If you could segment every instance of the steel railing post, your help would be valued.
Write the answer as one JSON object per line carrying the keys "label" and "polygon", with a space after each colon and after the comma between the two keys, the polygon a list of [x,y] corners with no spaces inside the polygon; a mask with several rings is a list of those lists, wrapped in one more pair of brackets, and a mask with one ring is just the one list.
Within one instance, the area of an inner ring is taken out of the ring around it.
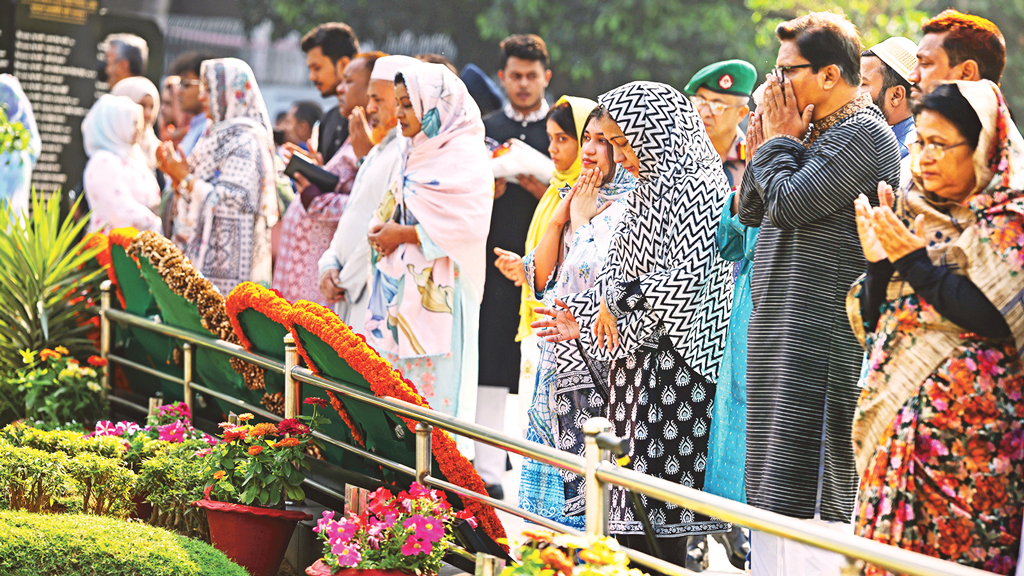
{"label": "steel railing post", "polygon": [[586,534],[596,536],[607,536],[609,499],[609,492],[607,486],[596,477],[597,468],[601,463],[610,460],[610,451],[599,448],[596,438],[598,434],[612,431],[612,424],[608,419],[601,417],[595,417],[586,421],[583,428],[585,436],[585,460],[586,464],[585,475],[585,510]]}
{"label": "steel railing post", "polygon": [[416,481],[426,486],[425,478],[431,474],[432,449],[431,442],[432,426],[419,422],[416,426]]}
{"label": "steel railing post", "polygon": [[100,319],[100,354],[105,363],[102,380],[103,387],[108,390],[111,389],[111,367],[108,358],[110,349],[111,335],[111,326],[110,321],[107,315],[107,311],[110,307],[111,303],[112,282],[109,280],[104,280],[100,285],[100,289],[101,293],[100,298],[101,302]]}
{"label": "steel railing post", "polygon": [[293,378],[292,369],[298,364],[298,357],[297,348],[294,341],[294,337],[289,333],[284,336],[285,358],[284,374],[285,378],[284,394],[285,406],[284,405],[285,418],[296,418],[298,414],[299,410],[300,383]]}
{"label": "steel railing post", "polygon": [[193,357],[194,346],[190,343],[183,343],[183,389],[184,401],[189,410],[191,419],[191,414],[194,409],[194,395],[192,387],[193,371],[194,362]]}

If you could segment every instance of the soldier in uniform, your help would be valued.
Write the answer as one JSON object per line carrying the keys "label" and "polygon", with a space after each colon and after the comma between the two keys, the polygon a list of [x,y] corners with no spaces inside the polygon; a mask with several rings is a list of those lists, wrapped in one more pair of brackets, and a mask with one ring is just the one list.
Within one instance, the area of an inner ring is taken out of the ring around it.
{"label": "soldier in uniform", "polygon": [[731,186],[736,189],[740,184],[746,163],[746,139],[740,124],[750,114],[749,101],[756,78],[756,71],[753,65],[743,60],[728,60],[708,65],[700,70],[689,82],[683,90],[690,97],[700,115],[713,144],[723,161],[724,169]]}

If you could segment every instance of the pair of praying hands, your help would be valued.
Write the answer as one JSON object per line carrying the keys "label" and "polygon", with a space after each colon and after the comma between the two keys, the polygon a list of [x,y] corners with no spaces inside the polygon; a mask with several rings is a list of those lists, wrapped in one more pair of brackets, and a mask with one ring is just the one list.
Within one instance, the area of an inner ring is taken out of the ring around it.
{"label": "pair of praying hands", "polygon": [[[584,171],[572,188],[556,205],[549,225],[560,231],[568,221],[571,225],[573,231],[586,224],[610,206],[611,201],[599,206],[597,201],[601,183],[604,175],[600,169],[596,168]],[[504,276],[518,287],[526,283],[527,278],[523,264],[523,257],[516,253],[496,246],[493,251],[498,257],[495,261],[495,265]]]}
{"label": "pair of praying hands", "polygon": [[861,193],[855,202],[857,228],[865,258],[870,262],[878,262],[885,259],[894,262],[915,251],[925,247],[927,242],[923,235],[923,215],[917,215],[914,224],[914,232],[910,231],[891,209],[894,201],[893,188],[884,182],[879,182],[878,189],[879,207],[872,207],[867,197]]}
{"label": "pair of praying hands", "polygon": [[813,116],[814,105],[808,105],[801,110],[798,105],[796,95],[791,81],[787,78],[781,81],[774,75],[768,75],[764,93],[763,104],[751,117],[747,133],[747,163],[752,159],[758,148],[767,140],[777,136],[787,136],[801,140],[807,132]]}
{"label": "pair of praying hands", "polygon": [[177,148],[171,141],[164,141],[157,148],[155,152],[158,168],[171,178],[173,187],[176,189],[178,185],[188,174],[190,169],[184,153],[179,146]]}

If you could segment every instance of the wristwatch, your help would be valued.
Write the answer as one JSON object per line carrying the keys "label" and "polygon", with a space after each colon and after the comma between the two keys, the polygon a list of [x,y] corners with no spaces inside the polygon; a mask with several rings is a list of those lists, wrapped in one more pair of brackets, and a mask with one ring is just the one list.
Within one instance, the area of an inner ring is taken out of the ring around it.
{"label": "wristwatch", "polygon": [[191,185],[195,178],[194,174],[188,173],[179,183],[177,189],[179,193],[183,193],[187,192],[191,190]]}

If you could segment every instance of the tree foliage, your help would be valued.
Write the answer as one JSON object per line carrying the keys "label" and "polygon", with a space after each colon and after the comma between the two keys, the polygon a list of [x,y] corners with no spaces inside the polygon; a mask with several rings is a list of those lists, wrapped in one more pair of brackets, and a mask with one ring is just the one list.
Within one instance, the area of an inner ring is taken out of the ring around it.
{"label": "tree foliage", "polygon": [[858,28],[866,48],[896,34],[920,41],[920,23],[950,5],[962,11],[979,14],[995,22],[1006,37],[1009,52],[1003,87],[1014,109],[1024,109],[1024,64],[1019,47],[1024,45],[1024,0],[796,0],[569,0],[558,2],[539,0],[447,0],[440,2],[393,0],[386,6],[366,0],[343,0],[337,3],[307,2],[300,0],[238,0],[250,28],[267,18],[275,24],[275,33],[281,35],[293,30],[306,31],[318,23],[338,19],[348,22],[363,37],[383,41],[387,36],[407,29],[419,34],[449,33],[459,48],[461,63],[473,61],[489,72],[497,66],[497,42],[510,33],[539,33],[548,44],[555,73],[551,89],[552,97],[564,93],[592,96],[630,80],[646,79],[664,81],[681,88],[694,72],[708,63],[729,58],[742,58],[752,62],[762,75],[774,65],[778,43],[773,30],[778,23],[816,9],[843,12]]}

